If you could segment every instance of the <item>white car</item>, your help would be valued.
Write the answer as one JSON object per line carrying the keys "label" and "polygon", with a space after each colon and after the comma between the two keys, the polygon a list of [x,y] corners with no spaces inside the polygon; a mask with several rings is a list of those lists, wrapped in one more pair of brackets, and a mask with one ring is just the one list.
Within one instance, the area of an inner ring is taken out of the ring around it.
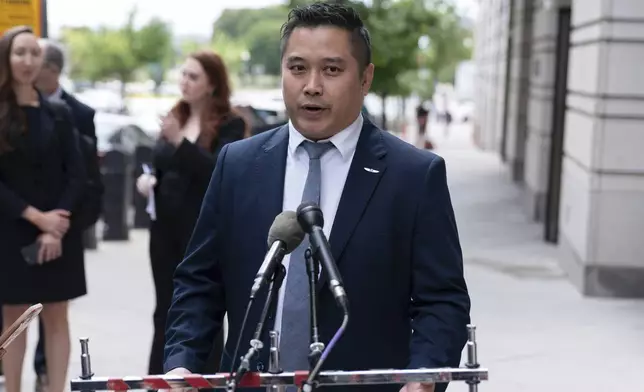
{"label": "white car", "polygon": [[118,93],[108,90],[91,89],[75,94],[76,99],[89,106],[98,112],[115,113],[127,113],[127,107],[125,102]]}

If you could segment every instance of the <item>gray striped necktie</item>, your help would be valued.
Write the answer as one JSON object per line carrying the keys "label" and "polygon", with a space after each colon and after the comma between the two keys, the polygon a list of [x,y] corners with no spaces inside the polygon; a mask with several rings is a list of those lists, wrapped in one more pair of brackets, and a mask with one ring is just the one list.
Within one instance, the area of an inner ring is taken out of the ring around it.
{"label": "gray striped necktie", "polygon": [[[309,245],[308,237],[291,255],[287,274],[282,316],[282,321],[280,351],[280,365],[285,371],[304,370],[309,370],[308,357],[310,338],[309,287],[304,254]],[[320,205],[321,177],[321,170],[320,157],[334,147],[331,142],[315,143],[308,141],[304,141],[301,146],[306,150],[309,156],[309,168],[301,202],[314,202]]]}

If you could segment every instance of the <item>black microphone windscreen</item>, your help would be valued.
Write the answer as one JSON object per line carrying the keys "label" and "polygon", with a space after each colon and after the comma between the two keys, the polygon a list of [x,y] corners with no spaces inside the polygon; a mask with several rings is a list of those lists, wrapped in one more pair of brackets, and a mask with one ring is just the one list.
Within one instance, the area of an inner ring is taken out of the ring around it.
{"label": "black microphone windscreen", "polygon": [[296,213],[298,221],[305,232],[310,234],[310,233],[314,226],[318,226],[322,228],[324,225],[324,219],[322,211],[319,205],[313,202],[303,202],[297,209]]}
{"label": "black microphone windscreen", "polygon": [[298,247],[304,238],[305,234],[297,219],[297,214],[293,211],[282,211],[275,219],[269,230],[268,239],[268,244],[269,248],[276,240],[283,241],[286,245],[286,254],[290,253]]}

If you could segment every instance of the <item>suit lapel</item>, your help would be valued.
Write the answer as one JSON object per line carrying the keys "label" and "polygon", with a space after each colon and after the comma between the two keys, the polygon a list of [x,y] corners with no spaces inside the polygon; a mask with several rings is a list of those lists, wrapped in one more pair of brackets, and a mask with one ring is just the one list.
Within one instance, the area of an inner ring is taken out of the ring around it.
{"label": "suit lapel", "polygon": [[[255,208],[258,212],[258,216],[257,227],[261,228],[262,232],[267,234],[269,229],[277,215],[282,212],[283,206],[283,196],[285,172],[288,141],[288,130],[287,126],[283,126],[275,132],[263,146],[255,161],[255,165],[253,173],[256,197],[254,198],[255,202]],[[259,206],[265,206],[262,208],[256,208]]]}
{"label": "suit lapel", "polygon": [[[386,164],[383,158],[387,153],[382,138],[381,131],[365,118],[361,133],[345,184],[334,222],[329,240],[333,256],[339,265],[343,252],[367,206],[372,195],[386,169]],[[327,277],[323,270],[318,283],[318,289],[326,283]]]}

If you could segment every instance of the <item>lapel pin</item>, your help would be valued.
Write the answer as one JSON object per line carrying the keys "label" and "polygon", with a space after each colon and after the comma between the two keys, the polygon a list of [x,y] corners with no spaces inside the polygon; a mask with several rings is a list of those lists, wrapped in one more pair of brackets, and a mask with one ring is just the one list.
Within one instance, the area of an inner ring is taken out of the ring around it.
{"label": "lapel pin", "polygon": [[364,167],[364,170],[370,173],[379,173],[379,170],[374,169],[372,168]]}

